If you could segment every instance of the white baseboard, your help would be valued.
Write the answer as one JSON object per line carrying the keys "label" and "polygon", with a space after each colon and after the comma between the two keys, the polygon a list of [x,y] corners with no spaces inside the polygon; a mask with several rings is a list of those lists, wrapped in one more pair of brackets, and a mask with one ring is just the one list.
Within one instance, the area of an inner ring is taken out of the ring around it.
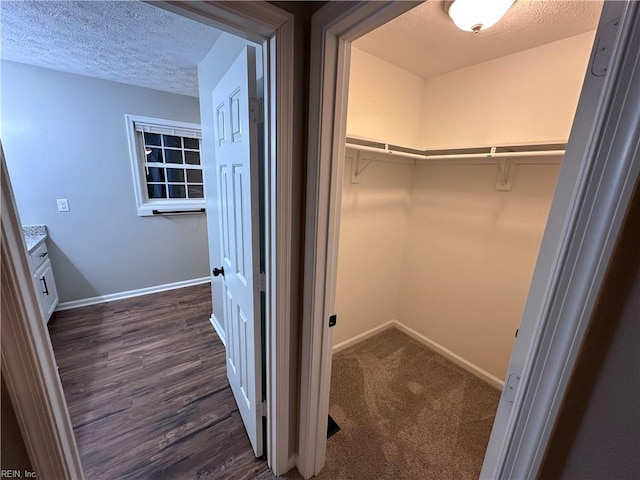
{"label": "white baseboard", "polygon": [[363,341],[389,328],[396,328],[403,332],[434,351],[496,388],[502,390],[504,382],[481,368],[456,354],[439,344],[408,327],[397,320],[393,319],[381,325],[360,334],[350,339],[334,345],[332,350],[334,354]]}
{"label": "white baseboard", "polygon": [[97,304],[124,299],[181,288],[202,284],[210,282],[210,277],[203,277],[194,279],[182,281],[161,285],[122,292],[100,296],[60,303],[57,307],[55,311],[61,311]]}
{"label": "white baseboard", "polygon": [[498,378],[439,344],[397,321],[394,321],[394,326],[424,345],[430,348],[439,354],[444,357],[498,389],[503,390],[504,382]]}
{"label": "white baseboard", "polygon": [[394,326],[397,321],[395,320],[391,320],[358,335],[348,340],[339,343],[333,346],[332,351],[336,353],[360,342],[377,334],[385,330]]}
{"label": "white baseboard", "polygon": [[226,339],[224,331],[219,321],[216,316],[212,313],[210,318],[210,322],[215,330],[221,341],[225,347],[226,349]]}

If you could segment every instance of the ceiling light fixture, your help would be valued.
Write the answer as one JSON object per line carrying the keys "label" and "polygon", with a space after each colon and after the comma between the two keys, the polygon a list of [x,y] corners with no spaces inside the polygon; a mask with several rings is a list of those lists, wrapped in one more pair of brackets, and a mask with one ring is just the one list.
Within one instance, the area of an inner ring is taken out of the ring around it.
{"label": "ceiling light fixture", "polygon": [[476,33],[490,27],[499,21],[506,13],[516,0],[454,0],[453,2],[447,1],[444,2],[444,7],[456,26],[462,30]]}

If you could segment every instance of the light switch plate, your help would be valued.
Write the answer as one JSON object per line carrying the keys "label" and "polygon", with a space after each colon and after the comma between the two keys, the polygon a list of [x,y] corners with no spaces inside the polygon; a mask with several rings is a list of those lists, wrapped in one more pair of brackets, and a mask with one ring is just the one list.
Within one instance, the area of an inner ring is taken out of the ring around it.
{"label": "light switch plate", "polygon": [[57,199],[57,203],[58,211],[61,212],[69,212],[69,206],[68,199]]}

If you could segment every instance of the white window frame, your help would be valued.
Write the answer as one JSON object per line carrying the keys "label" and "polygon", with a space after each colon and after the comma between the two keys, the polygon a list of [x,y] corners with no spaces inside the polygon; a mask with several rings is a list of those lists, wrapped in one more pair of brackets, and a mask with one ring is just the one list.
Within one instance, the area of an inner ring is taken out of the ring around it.
{"label": "white window frame", "polygon": [[[144,143],[140,130],[136,128],[136,124],[145,131],[169,135],[192,138],[197,138],[200,142],[200,167],[196,168],[204,173],[202,161],[201,125],[192,123],[125,114],[134,188],[137,206],[138,216],[145,216],[200,213],[205,213],[205,198],[197,199],[149,199],[147,191],[147,183],[145,171],[146,159],[144,149]],[[175,168],[181,168],[177,163]],[[203,190],[204,188],[204,176],[203,178]]]}

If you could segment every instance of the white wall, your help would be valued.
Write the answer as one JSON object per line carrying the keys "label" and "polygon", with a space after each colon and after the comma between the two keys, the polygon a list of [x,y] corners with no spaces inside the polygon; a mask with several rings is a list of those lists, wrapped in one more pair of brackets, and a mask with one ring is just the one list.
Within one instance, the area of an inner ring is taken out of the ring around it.
{"label": "white wall", "polygon": [[[76,300],[207,276],[206,220],[204,215],[173,217],[138,217],[137,212],[124,117],[125,113],[199,123],[198,99],[10,62],[2,62],[1,83],[2,111],[2,141],[21,219],[23,224],[47,224],[50,236],[48,244],[61,302]],[[68,198],[70,207],[69,213],[57,213],[56,198]]]}
{"label": "white wall", "polygon": [[[339,254],[336,293],[336,311],[339,317],[333,335],[334,345],[396,318],[407,231],[411,192],[413,165],[372,162],[361,175],[361,183],[353,184],[349,182],[352,158],[347,158],[342,197],[342,220],[340,230]],[[348,150],[347,155],[353,155],[354,151]]]}
{"label": "white wall", "polygon": [[415,168],[408,236],[400,291],[398,320],[419,333],[500,379],[504,377],[529,287],[559,170],[559,165],[516,165],[511,192],[495,191],[497,167],[489,165],[468,166],[441,166],[419,166]]}
{"label": "white wall", "polygon": [[424,82],[421,144],[422,148],[470,147],[484,145],[560,142],[567,141],[585,74],[595,31],[582,34],[431,78]]}
{"label": "white wall", "polygon": [[[559,169],[558,165],[515,166],[512,192],[496,192],[497,166],[487,165],[416,166],[407,170],[411,183],[409,215],[385,204],[389,180],[395,186],[394,168],[405,175],[407,165],[373,164],[364,172],[360,186],[347,183],[351,165],[347,163],[344,183],[336,307],[340,317],[333,340],[336,345],[393,318],[499,379],[504,377],[547,218]],[[356,49],[351,74],[347,133],[418,148],[470,147],[484,145],[567,141],[595,33],[590,32],[422,81],[422,92],[417,94],[409,74]],[[403,267],[382,281],[366,266],[378,262],[378,250],[368,246],[373,237],[377,219],[387,221],[397,232],[396,241],[386,244],[384,261],[395,266],[395,258],[404,258]],[[422,98],[422,111],[419,117],[407,103]],[[365,203],[351,200],[363,195],[370,200]],[[393,222],[384,216],[394,211]],[[389,105],[403,106],[394,112]]]}
{"label": "white wall", "polygon": [[347,122],[347,135],[363,137],[416,148],[420,146],[420,128],[421,102],[423,91],[423,79],[359,49],[352,47]]}

